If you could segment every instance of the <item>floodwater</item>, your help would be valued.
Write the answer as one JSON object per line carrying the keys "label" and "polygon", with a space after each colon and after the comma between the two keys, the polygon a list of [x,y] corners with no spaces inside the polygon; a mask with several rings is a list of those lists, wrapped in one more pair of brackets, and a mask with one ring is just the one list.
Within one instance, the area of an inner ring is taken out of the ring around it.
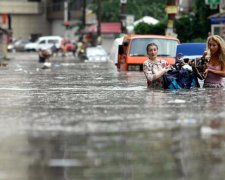
{"label": "floodwater", "polygon": [[176,91],[148,90],[143,72],[119,72],[111,62],[79,62],[73,59],[65,58],[56,58],[53,62],[51,69],[43,70],[37,62],[35,54],[16,54],[6,67],[0,69],[0,143],[0,180],[220,180],[225,178],[225,93],[224,89],[217,90],[203,89]]}

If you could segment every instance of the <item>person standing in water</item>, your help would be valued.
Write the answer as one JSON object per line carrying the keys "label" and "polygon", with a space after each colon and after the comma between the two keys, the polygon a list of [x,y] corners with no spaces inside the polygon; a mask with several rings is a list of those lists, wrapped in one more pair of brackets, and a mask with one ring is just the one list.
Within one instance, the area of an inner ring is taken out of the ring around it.
{"label": "person standing in water", "polygon": [[157,44],[153,43],[151,43],[147,45],[146,49],[148,58],[143,64],[143,71],[147,80],[147,84],[148,88],[154,88],[163,89],[163,80],[162,76],[170,69],[170,66],[165,60],[161,59],[158,58],[158,48]]}
{"label": "person standing in water", "polygon": [[50,59],[52,55],[52,52],[50,48],[41,48],[40,50],[39,48],[38,55],[39,59],[39,63],[43,63],[43,65],[42,69],[47,69],[51,67],[51,64]]}
{"label": "person standing in water", "polygon": [[224,87],[223,81],[223,77],[225,77],[225,42],[222,37],[221,37],[217,35],[212,35],[207,38],[207,50],[204,52],[203,57],[205,57],[209,59],[208,65],[204,73],[205,77],[206,77],[204,81],[203,88],[220,88]]}

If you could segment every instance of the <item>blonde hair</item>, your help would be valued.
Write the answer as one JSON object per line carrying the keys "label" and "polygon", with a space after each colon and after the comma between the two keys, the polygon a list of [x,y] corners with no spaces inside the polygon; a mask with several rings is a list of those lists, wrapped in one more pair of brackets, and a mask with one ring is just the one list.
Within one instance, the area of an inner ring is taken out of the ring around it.
{"label": "blonde hair", "polygon": [[209,41],[213,41],[217,43],[219,48],[218,51],[218,63],[222,66],[222,70],[225,66],[225,42],[223,38],[218,35],[212,35],[208,37],[207,40],[207,51],[210,56],[209,46],[208,48],[209,44]]}

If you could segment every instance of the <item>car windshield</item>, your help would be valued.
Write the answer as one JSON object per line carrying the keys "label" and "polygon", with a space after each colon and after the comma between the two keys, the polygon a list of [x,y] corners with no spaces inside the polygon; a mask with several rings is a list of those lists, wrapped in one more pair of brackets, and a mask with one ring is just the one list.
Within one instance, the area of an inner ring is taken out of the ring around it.
{"label": "car windshield", "polygon": [[51,44],[55,44],[59,42],[59,40],[53,39],[52,40],[48,40],[48,43]]}
{"label": "car windshield", "polygon": [[28,40],[18,40],[13,43],[15,44],[13,45],[18,46],[22,44],[25,44],[31,41]]}
{"label": "car windshield", "polygon": [[178,43],[176,40],[169,39],[151,38],[144,38],[142,39],[134,39],[131,44],[131,49],[129,55],[132,56],[142,56],[147,54],[146,52],[146,48],[149,43],[154,43],[158,45],[158,55],[167,57],[165,56],[175,57],[176,55],[176,47]]}

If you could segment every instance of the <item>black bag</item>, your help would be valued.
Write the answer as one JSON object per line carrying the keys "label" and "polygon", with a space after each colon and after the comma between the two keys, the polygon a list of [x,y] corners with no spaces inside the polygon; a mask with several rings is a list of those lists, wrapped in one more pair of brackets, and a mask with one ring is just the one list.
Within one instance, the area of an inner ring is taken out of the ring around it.
{"label": "black bag", "polygon": [[190,89],[196,87],[200,87],[197,79],[193,72],[194,71],[192,71],[188,69],[184,69],[182,68],[179,70],[176,69],[170,70],[166,73],[163,76],[164,89],[172,89],[170,90],[177,89]]}
{"label": "black bag", "polygon": [[163,77],[163,85],[164,89],[181,89],[181,88],[177,81],[179,76],[179,70],[174,70],[176,69],[172,70],[166,71],[168,72],[164,74]]}
{"label": "black bag", "polygon": [[205,78],[204,72],[207,67],[208,61],[208,59],[201,57],[202,58],[198,58],[191,60],[190,65],[191,65],[195,76],[199,78],[200,80],[204,80]]}

